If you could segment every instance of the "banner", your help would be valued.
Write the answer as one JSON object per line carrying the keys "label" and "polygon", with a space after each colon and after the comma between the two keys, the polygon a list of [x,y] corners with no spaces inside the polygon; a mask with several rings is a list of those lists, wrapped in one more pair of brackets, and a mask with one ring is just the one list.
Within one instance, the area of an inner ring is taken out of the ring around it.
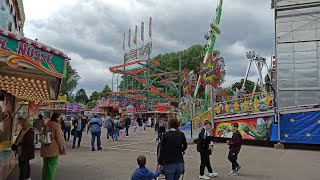
{"label": "banner", "polygon": [[141,25],[141,40],[144,41],[144,22],[142,20]]}
{"label": "banner", "polygon": [[138,37],[137,36],[138,26],[135,26],[135,33],[133,41],[135,45],[137,45]]}
{"label": "banner", "polygon": [[214,136],[217,137],[228,138],[232,138],[233,133],[232,130],[232,126],[231,128],[232,123],[238,123],[239,127],[238,129],[242,136],[242,139],[253,140],[270,140],[271,132],[271,128],[273,121],[273,116],[270,116],[266,117],[254,118],[238,120],[223,122],[217,122],[215,123],[215,127]]}
{"label": "banner", "polygon": [[149,23],[149,37],[152,38],[152,19],[150,16]]}
{"label": "banner", "polygon": [[59,78],[63,77],[66,56],[65,58],[62,52],[59,53],[53,49],[49,49],[49,47],[40,44],[35,41],[29,40],[23,37],[18,37],[18,35],[13,34],[9,32],[8,35],[3,35],[4,31],[0,29],[0,61],[5,61],[11,68],[16,68],[20,65],[30,65],[48,74]]}
{"label": "banner", "polygon": [[123,41],[123,50],[125,50],[125,34],[124,32]]}
{"label": "banner", "polygon": [[128,38],[128,47],[131,48],[130,46],[131,36],[131,29],[129,29]]}
{"label": "banner", "polygon": [[281,115],[280,118],[280,136],[281,142],[288,143],[294,143],[315,144],[320,144],[320,113],[319,111],[317,112],[309,112],[290,114]]}

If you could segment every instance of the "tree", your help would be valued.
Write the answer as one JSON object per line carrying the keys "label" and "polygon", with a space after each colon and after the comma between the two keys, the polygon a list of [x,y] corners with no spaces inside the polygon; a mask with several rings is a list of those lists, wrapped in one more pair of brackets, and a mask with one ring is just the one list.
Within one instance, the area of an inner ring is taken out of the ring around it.
{"label": "tree", "polygon": [[88,103],[87,106],[88,109],[92,109],[96,107],[96,102],[94,101],[92,101]]}
{"label": "tree", "polygon": [[91,94],[90,99],[90,101],[94,101],[102,99],[101,98],[101,93],[100,93],[96,91],[95,91]]}
{"label": "tree", "polygon": [[271,91],[271,88],[269,84],[270,84],[270,79],[268,75],[266,75],[264,79],[265,79],[265,83],[266,91],[269,92]]}
{"label": "tree", "polygon": [[233,97],[231,96],[235,96],[234,95],[233,91],[231,87],[226,87],[228,88],[224,88],[224,90],[228,96]]}
{"label": "tree", "polygon": [[101,92],[101,97],[106,97],[104,98],[108,97],[109,97],[109,96],[108,92],[112,92],[112,91],[108,85],[105,85],[105,86]]}
{"label": "tree", "polygon": [[85,91],[84,89],[80,89],[76,94],[75,99],[76,102],[84,104],[87,104],[89,100],[88,101],[88,96],[87,96]]}
{"label": "tree", "polygon": [[[246,94],[248,94],[252,93],[254,88],[255,84],[253,81],[249,80],[247,80],[245,84],[245,88]],[[234,83],[231,87],[233,91],[235,91],[237,87],[240,90],[244,81],[244,79],[240,79],[242,80],[239,82]],[[260,91],[260,87],[261,86],[257,85],[256,90],[256,92],[260,92],[261,90]]]}
{"label": "tree", "polygon": [[62,81],[61,85],[60,90],[61,93],[67,96],[67,100],[69,101],[72,99],[70,99],[72,95],[71,95],[73,90],[75,89],[78,84],[78,81],[80,78],[79,74],[72,68],[70,64],[68,64],[66,68],[66,74]]}

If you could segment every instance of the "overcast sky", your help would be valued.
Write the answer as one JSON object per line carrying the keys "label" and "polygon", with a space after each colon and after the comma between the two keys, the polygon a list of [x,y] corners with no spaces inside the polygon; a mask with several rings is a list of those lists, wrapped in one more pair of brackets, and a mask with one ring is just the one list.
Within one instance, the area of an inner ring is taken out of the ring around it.
{"label": "overcast sky", "polygon": [[[81,77],[77,89],[84,88],[89,95],[96,90],[100,91],[106,83],[111,86],[112,74],[108,71],[108,67],[123,63],[123,52],[122,48],[123,32],[128,32],[129,27],[133,31],[135,25],[140,25],[141,21],[145,21],[145,39],[147,35],[149,17],[153,17],[153,50],[152,57],[158,54],[181,50],[196,44],[205,44],[204,35],[209,29],[209,24],[214,17],[217,4],[217,0],[104,0],[24,0],[26,19],[24,31],[26,37],[33,39],[37,37],[38,41],[63,51],[71,58],[71,66],[77,70]],[[244,77],[248,62],[245,58],[245,52],[249,50],[256,50],[269,61],[274,48],[274,14],[270,7],[271,0],[224,0],[222,15],[220,26],[222,33],[217,39],[215,48],[221,51],[226,63],[226,83],[222,86],[228,86]],[[250,76],[253,81],[256,77],[256,73],[254,67]]]}

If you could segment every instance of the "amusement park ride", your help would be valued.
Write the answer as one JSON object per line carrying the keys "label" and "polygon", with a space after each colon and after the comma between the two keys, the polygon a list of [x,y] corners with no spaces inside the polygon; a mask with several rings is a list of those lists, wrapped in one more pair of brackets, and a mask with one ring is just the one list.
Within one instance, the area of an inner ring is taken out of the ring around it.
{"label": "amusement park ride", "polygon": [[[221,17],[223,0],[219,0],[215,17],[210,25],[210,31],[204,36],[208,43],[205,47],[206,52],[203,62],[200,63],[200,70],[197,75],[192,72],[182,71],[181,63],[179,63],[179,70],[168,72],[159,68],[160,62],[150,59],[151,47],[151,40],[149,46],[140,48],[146,50],[142,53],[138,53],[138,49],[129,51],[135,55],[131,60],[125,57],[124,64],[108,68],[113,74],[113,79],[117,82],[115,87],[111,93],[115,99],[130,99],[133,101],[146,103],[147,108],[144,110],[148,111],[158,104],[174,102],[179,102],[179,117],[182,121],[182,125],[181,130],[190,134],[192,139],[192,134],[197,133],[205,120],[211,120],[214,131],[214,136],[218,138],[230,138],[232,135],[231,124],[235,122],[240,125],[239,129],[244,139],[253,140],[263,140],[283,142],[320,144],[320,140],[313,140],[309,138],[312,135],[308,132],[305,139],[298,139],[294,136],[305,132],[305,129],[297,128],[291,129],[295,123],[295,118],[300,119],[308,117],[312,119],[320,118],[320,108],[311,105],[279,108],[278,99],[288,99],[293,97],[287,97],[284,91],[292,91],[287,87],[280,89],[278,81],[279,77],[278,72],[277,55],[272,56],[271,63],[273,68],[269,69],[266,58],[262,57],[255,51],[250,51],[246,53],[248,64],[243,83],[241,88],[236,90],[233,97],[228,95],[221,86],[225,75],[224,66],[224,60],[214,48],[217,37],[221,32],[219,28]],[[252,64],[253,64],[257,73],[255,85],[252,92],[246,91],[245,84],[249,76]],[[201,84],[205,89],[205,97],[202,99],[197,96]],[[178,98],[169,96],[168,89],[173,90],[178,94]],[[270,80],[270,84],[264,83],[264,71]],[[122,85],[119,89],[119,75],[122,75]],[[296,97],[299,89],[295,93],[296,102],[302,98]],[[272,91],[268,92],[266,86],[271,86]],[[140,58],[139,54],[144,54],[147,58]],[[257,85],[261,86],[261,91],[257,92]],[[320,125],[320,119],[316,122]],[[303,114],[305,112],[309,113],[307,115]]]}

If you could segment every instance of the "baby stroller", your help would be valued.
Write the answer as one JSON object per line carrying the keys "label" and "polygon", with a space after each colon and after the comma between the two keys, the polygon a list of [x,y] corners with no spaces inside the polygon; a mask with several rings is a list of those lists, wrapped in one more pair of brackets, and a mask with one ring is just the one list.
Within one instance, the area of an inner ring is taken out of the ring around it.
{"label": "baby stroller", "polygon": [[[157,162],[159,162],[160,153],[161,147],[161,141],[159,141],[159,143],[157,145]],[[165,179],[164,173],[163,169],[159,177],[158,176],[156,180],[160,180]],[[180,179],[183,180],[184,178],[184,171]],[[184,153],[183,154],[184,156]]]}

